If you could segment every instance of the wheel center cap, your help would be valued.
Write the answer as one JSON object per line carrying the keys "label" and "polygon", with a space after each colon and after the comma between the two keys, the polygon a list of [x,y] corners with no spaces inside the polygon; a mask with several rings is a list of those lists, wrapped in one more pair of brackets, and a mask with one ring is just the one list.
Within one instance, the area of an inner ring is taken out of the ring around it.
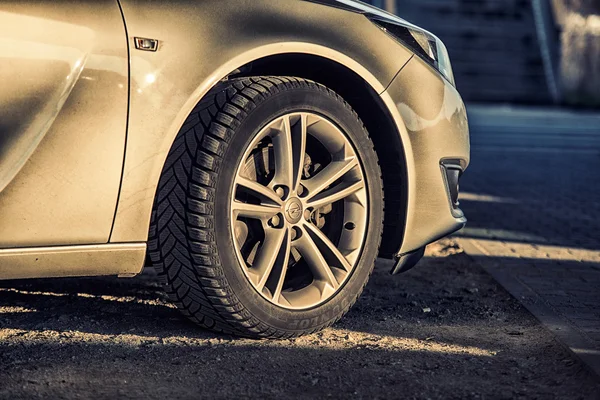
{"label": "wheel center cap", "polygon": [[303,214],[303,208],[302,204],[300,200],[296,198],[292,198],[287,201],[285,208],[285,217],[288,222],[295,224],[299,222]]}

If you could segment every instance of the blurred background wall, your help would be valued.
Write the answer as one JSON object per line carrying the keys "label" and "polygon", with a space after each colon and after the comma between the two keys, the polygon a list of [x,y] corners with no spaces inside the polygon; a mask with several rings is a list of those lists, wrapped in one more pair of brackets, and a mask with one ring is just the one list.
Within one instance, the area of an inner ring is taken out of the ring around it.
{"label": "blurred background wall", "polygon": [[556,20],[562,32],[561,39],[561,46],[562,54],[560,67],[565,101],[575,105],[589,105],[600,106],[600,0],[554,0]]}
{"label": "blurred background wall", "polygon": [[402,17],[433,32],[445,42],[449,49],[458,86],[467,102],[496,102],[539,104],[564,104],[590,106],[600,106],[600,0],[371,0],[370,3],[398,14]]}

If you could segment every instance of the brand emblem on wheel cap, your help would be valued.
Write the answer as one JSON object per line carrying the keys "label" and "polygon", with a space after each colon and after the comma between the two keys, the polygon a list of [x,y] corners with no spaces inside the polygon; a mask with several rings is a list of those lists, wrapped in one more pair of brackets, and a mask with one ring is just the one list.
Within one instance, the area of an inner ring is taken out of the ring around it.
{"label": "brand emblem on wheel cap", "polygon": [[302,206],[301,202],[297,199],[290,199],[286,207],[286,219],[291,223],[297,223],[301,219],[302,213]]}

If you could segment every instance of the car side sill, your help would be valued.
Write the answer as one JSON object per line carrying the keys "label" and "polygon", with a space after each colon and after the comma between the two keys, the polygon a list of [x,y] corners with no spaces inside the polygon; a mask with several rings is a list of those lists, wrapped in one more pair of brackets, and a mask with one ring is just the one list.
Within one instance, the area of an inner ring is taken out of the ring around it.
{"label": "car side sill", "polygon": [[0,249],[0,280],[38,278],[118,275],[120,277],[133,277],[142,271],[146,255],[146,243],[123,243],[119,244],[84,245],[26,248]]}

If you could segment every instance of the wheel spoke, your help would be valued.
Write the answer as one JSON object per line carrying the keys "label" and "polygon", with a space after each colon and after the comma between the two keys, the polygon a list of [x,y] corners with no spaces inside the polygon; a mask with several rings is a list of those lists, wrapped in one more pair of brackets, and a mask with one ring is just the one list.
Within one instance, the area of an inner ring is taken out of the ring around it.
{"label": "wheel spoke", "polygon": [[265,203],[270,204],[274,206],[279,206],[283,204],[282,200],[278,196],[273,190],[254,181],[240,176],[238,176],[236,182],[241,189],[246,191],[260,199],[261,203]]}
{"label": "wheel spoke", "polygon": [[284,244],[284,239],[287,243],[289,235],[287,229],[269,229],[265,235],[265,239],[259,248],[257,254],[250,272],[254,284],[259,293],[263,289],[275,265],[281,254],[282,248],[288,248]]}
{"label": "wheel spoke", "polygon": [[365,187],[364,182],[361,180],[357,182],[343,182],[311,198],[307,203],[307,205],[316,209],[326,206],[343,199],[357,192]]}
{"label": "wheel spoke", "polygon": [[306,187],[309,193],[308,198],[309,201],[314,197],[318,195],[325,189],[354,168],[358,163],[356,157],[351,157],[342,161],[333,161],[311,179],[304,181],[303,185]]}
{"label": "wheel spoke", "polygon": [[234,214],[233,217],[234,220],[240,217],[259,219],[264,220],[269,219],[276,215],[280,210],[280,206],[259,205],[234,201],[232,206],[232,210]]}
{"label": "wheel spoke", "polygon": [[324,253],[329,256],[328,259],[334,261],[335,266],[340,268],[347,272],[351,272],[352,266],[345,257],[324,233],[315,226],[310,224],[305,224],[305,231],[310,235],[311,235],[315,243],[321,249],[321,253]]}
{"label": "wheel spoke", "polygon": [[287,230],[285,238],[283,240],[283,244],[280,251],[279,258],[281,259],[281,263],[279,271],[278,270],[279,274],[276,278],[276,286],[273,292],[272,300],[278,303],[282,291],[284,282],[287,275],[287,272],[291,250],[291,238],[289,230]]}
{"label": "wheel spoke", "polygon": [[316,279],[322,281],[334,289],[338,288],[339,284],[328,263],[321,252],[318,246],[306,229],[302,229],[303,233],[301,238],[293,243],[295,246],[305,260]]}
{"label": "wheel spoke", "polygon": [[293,123],[289,115],[282,118],[281,125],[276,134],[272,139],[274,149],[275,165],[275,175],[273,181],[275,185],[283,185],[294,191],[298,189],[304,167],[305,154],[306,150],[307,122],[307,114],[300,114],[299,119]]}
{"label": "wheel spoke", "polygon": [[301,180],[304,167],[306,148],[307,126],[307,114],[301,114],[299,120],[292,128],[291,132],[293,155],[293,190],[297,191]]}
{"label": "wheel spoke", "polygon": [[289,116],[284,116],[282,120],[281,126],[278,130],[278,132],[272,139],[274,151],[275,175],[272,181],[277,185],[282,185],[292,189],[294,181],[293,172],[293,147],[290,122]]}

